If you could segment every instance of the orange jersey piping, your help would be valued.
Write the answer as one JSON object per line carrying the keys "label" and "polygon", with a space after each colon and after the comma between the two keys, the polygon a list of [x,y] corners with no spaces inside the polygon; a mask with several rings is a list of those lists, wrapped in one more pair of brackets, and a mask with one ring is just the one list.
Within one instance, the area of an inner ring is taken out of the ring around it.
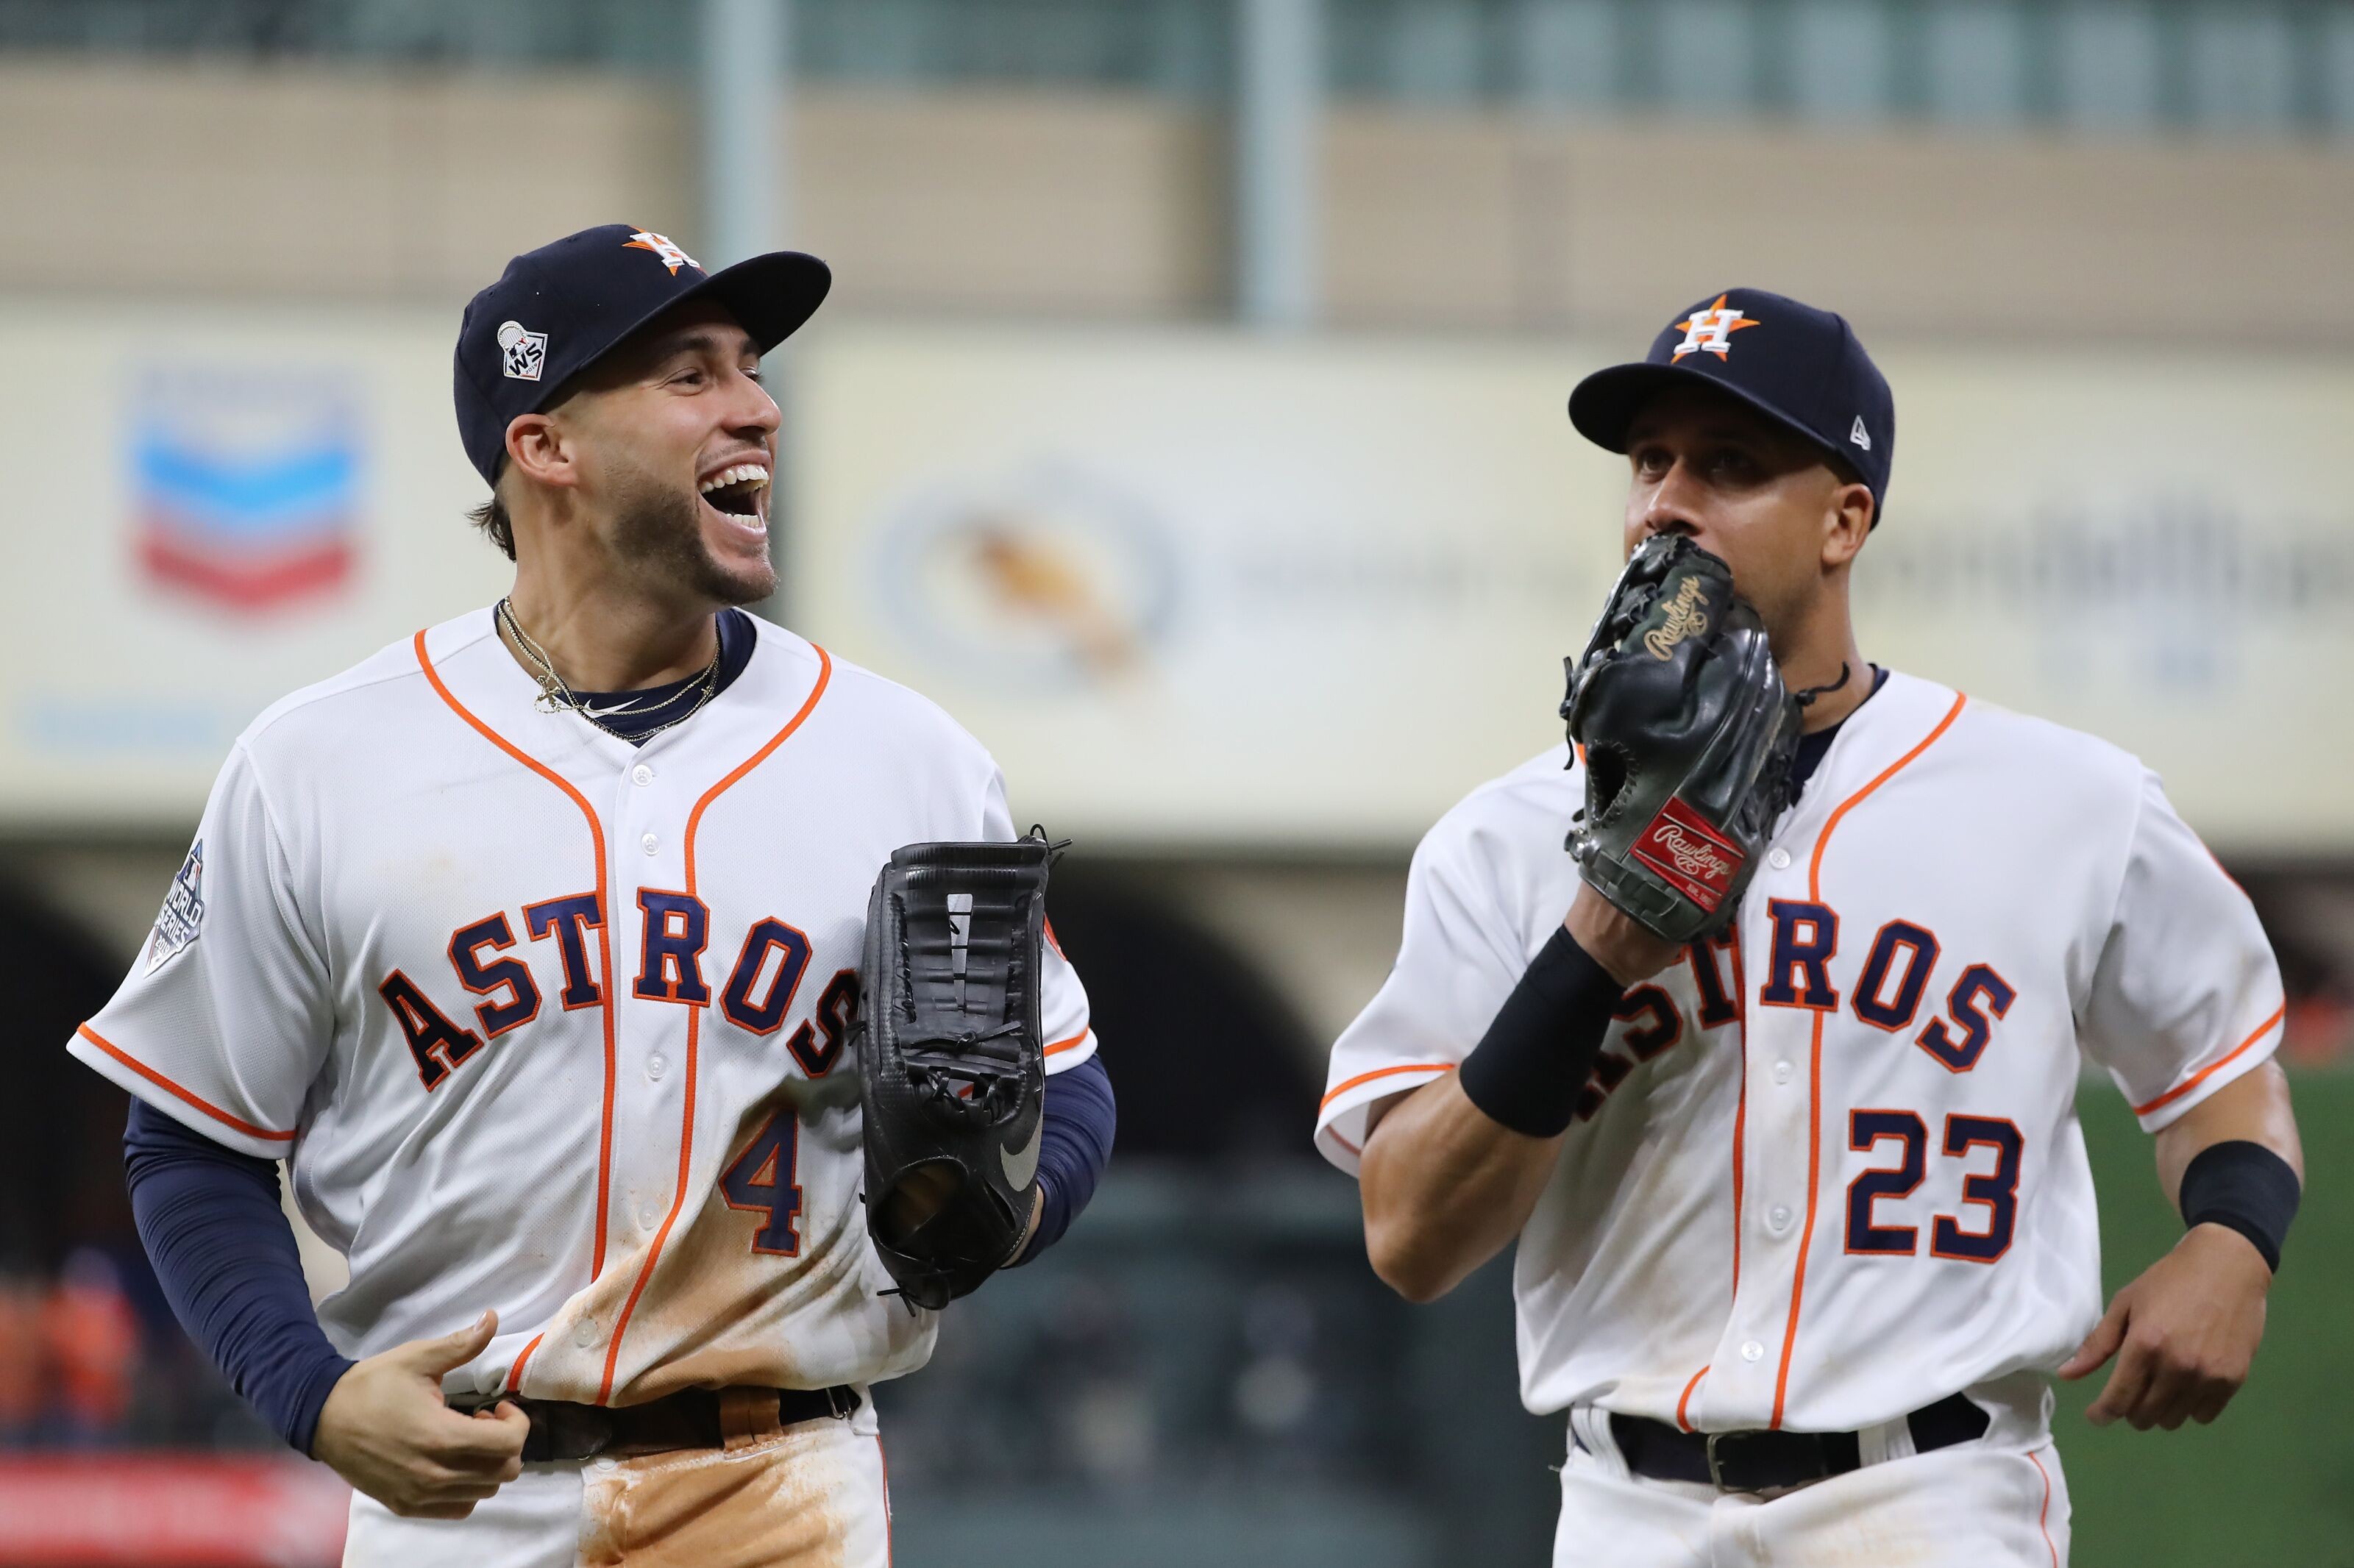
{"label": "orange jersey piping", "polygon": [[2031,1450],[2027,1457],[2035,1464],[2042,1481],[2043,1495],[2039,1514],[2039,1530],[2043,1536],[2053,1568],[2060,1568],[2060,1562],[2055,1544],[2049,1534],[2048,1519],[2052,1491],[2050,1475],[2037,1456]]}
{"label": "orange jersey piping", "polygon": [[1676,1404],[1675,1420],[1680,1429],[1687,1433],[1694,1431],[1687,1416],[1688,1405],[1693,1392],[1711,1369],[1705,1363],[1687,1383]]}
{"label": "orange jersey piping", "polygon": [[1091,1033],[1091,1027],[1082,1029],[1078,1033],[1044,1046],[1042,1054],[1049,1056],[1076,1048],[1086,1041]]}
{"label": "orange jersey piping", "polygon": [[607,1245],[607,1215],[616,1071],[615,1016],[611,963],[611,933],[616,916],[610,906],[604,832],[592,804],[569,781],[511,743],[463,705],[443,683],[428,656],[425,630],[414,634],[414,651],[423,674],[438,696],[461,719],[506,755],[559,789],[580,810],[591,831],[594,855],[596,896],[605,926],[599,931],[604,1067],[591,1277],[600,1275]]}
{"label": "orange jersey piping", "polygon": [[[683,1206],[690,1177],[697,1086],[699,1024],[703,1008],[688,1008],[686,1060],[678,1170],[673,1201],[638,1272],[610,1335],[597,1404],[604,1404],[610,1399],[625,1330]],[[687,895],[697,895],[695,836],[705,811],[718,797],[748,775],[795,733],[817,705],[830,683],[831,659],[822,647],[810,643],[820,662],[816,680],[801,707],[766,744],[703,794],[690,812],[684,832],[684,863]]]}
{"label": "orange jersey piping", "polygon": [[226,1126],[249,1136],[272,1141],[292,1141],[297,1137],[296,1131],[276,1131],[249,1123],[215,1106],[143,1063],[100,1035],[85,1022],[77,1026],[77,1033],[114,1060],[206,1115]]}
{"label": "orange jersey piping", "polygon": [[1737,1301],[1741,1262],[1744,1170],[1745,1109],[1747,1060],[1746,1041],[1747,1021],[1745,1016],[1740,1021],[1741,1039],[1741,1074],[1737,1086],[1736,1118],[1731,1153],[1734,1228],[1733,1241],[1732,1299]]}
{"label": "orange jersey piping", "polygon": [[1351,1077],[1329,1091],[1320,1102],[1320,1111],[1350,1090],[1364,1083],[1393,1075],[1420,1072],[1443,1073],[1453,1070],[1456,1064],[1424,1063],[1402,1065],[1374,1069]]}
{"label": "orange jersey piping", "polygon": [[2136,1116],[2146,1115],[2165,1106],[2190,1092],[2205,1080],[2254,1046],[2285,1020],[2285,1001],[2281,1007],[2237,1046],[2220,1059],[2197,1072],[2177,1086],[2146,1103],[2133,1107]]}
{"label": "orange jersey piping", "polygon": [[545,1332],[535,1335],[526,1343],[511,1368],[506,1385],[508,1392],[519,1392],[525,1364],[541,1343]]}
{"label": "orange jersey piping", "polygon": [[[1819,1010],[1812,1014],[1808,1205],[1793,1280],[1789,1312],[1780,1356],[1770,1426],[1778,1430],[1782,1425],[1796,1332],[1800,1316],[1807,1262],[1818,1213],[1819,1194],[1822,1030],[1824,1015]],[[1950,708],[1927,736],[1831,811],[1815,842],[1809,864],[1808,901],[1820,905],[1820,871],[1826,847],[1845,815],[1916,759],[1946,733],[1967,705],[1967,696],[1957,694]]]}

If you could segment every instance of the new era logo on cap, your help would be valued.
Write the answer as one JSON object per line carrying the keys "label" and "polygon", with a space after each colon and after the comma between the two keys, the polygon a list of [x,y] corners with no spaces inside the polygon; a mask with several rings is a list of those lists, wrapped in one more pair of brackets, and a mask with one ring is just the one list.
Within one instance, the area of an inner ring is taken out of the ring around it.
{"label": "new era logo on cap", "polygon": [[1844,318],[1784,296],[1755,289],[1729,289],[1684,310],[1659,333],[1643,360],[1598,370],[1579,383],[1568,402],[1573,424],[1590,440],[1613,451],[1626,451],[1629,429],[1647,404],[1670,388],[1703,387],[1719,391],[1813,444],[1837,470],[1852,472],[1876,498],[1875,523],[1884,503],[1893,445],[1893,402],[1888,385]]}

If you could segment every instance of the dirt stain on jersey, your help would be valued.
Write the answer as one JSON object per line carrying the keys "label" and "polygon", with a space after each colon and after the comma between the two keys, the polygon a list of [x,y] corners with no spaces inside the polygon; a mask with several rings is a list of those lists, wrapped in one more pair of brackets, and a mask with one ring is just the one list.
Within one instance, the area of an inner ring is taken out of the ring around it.
{"label": "dirt stain on jersey", "polygon": [[[525,1392],[542,1397],[634,1404],[687,1387],[818,1387],[896,1374],[919,1364],[928,1348],[930,1321],[875,1295],[888,1281],[873,1260],[857,1190],[855,1088],[841,1105],[841,1089],[794,1078],[744,1109],[719,1136],[698,1139],[687,1206],[672,1219],[649,1273],[651,1238],[609,1254],[604,1271],[557,1312],[525,1372]],[[795,1245],[789,1255],[755,1246],[772,1216],[763,1209],[732,1206],[721,1188],[720,1172],[777,1114],[797,1118],[802,1206],[790,1215]],[[606,1391],[607,1356],[618,1325],[622,1342]]]}
{"label": "dirt stain on jersey", "polygon": [[[639,1403],[685,1387],[743,1384],[806,1388],[869,1378],[924,1330],[921,1323],[893,1303],[884,1318],[889,1343],[869,1344],[870,1331],[851,1330],[874,1295],[863,1206],[854,1200],[827,1203],[812,1182],[803,1207],[793,1217],[798,1247],[790,1257],[757,1253],[750,1245],[765,1215],[733,1208],[716,1181],[705,1190],[700,1206],[679,1217],[631,1319],[613,1395],[615,1404]],[[846,1135],[838,1118],[813,1107],[808,1083],[792,1081],[777,1095],[747,1108],[727,1139],[726,1150],[740,1150],[772,1113],[800,1116],[803,1146]]]}
{"label": "dirt stain on jersey", "polygon": [[684,1450],[620,1458],[609,1468],[590,1467],[585,1474],[578,1563],[585,1568],[851,1568],[851,1521],[843,1506],[851,1477],[846,1458],[858,1442],[845,1421],[804,1422],[750,1442],[732,1438],[728,1447]]}

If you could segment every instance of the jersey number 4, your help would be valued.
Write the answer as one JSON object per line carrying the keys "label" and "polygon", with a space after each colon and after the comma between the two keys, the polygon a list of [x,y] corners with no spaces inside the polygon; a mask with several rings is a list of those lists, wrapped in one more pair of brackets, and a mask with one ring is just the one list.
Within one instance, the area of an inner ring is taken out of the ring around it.
{"label": "jersey number 4", "polygon": [[719,1179],[722,1197],[730,1208],[761,1213],[764,1221],[753,1235],[752,1249],[757,1255],[797,1256],[801,1241],[794,1223],[803,1205],[802,1189],[797,1184],[798,1119],[790,1109],[774,1113]]}
{"label": "jersey number 4", "polygon": [[[1967,1229],[1958,1215],[1934,1215],[1930,1251],[1937,1257],[1991,1264],[2007,1253],[2015,1230],[2023,1137],[2016,1125],[2006,1119],[1957,1114],[1946,1117],[1941,1143],[1945,1156],[1966,1159],[1980,1147],[1995,1150],[1994,1169],[1964,1175],[1963,1203],[1984,1208],[1983,1229]],[[1914,1226],[1881,1224],[1876,1220],[1876,1204],[1909,1197],[1925,1180],[1928,1130],[1921,1116],[1908,1110],[1857,1109],[1850,1113],[1850,1150],[1864,1153],[1887,1141],[1899,1145],[1897,1164],[1866,1170],[1848,1188],[1846,1250],[1850,1255],[1916,1255],[1919,1234]]]}

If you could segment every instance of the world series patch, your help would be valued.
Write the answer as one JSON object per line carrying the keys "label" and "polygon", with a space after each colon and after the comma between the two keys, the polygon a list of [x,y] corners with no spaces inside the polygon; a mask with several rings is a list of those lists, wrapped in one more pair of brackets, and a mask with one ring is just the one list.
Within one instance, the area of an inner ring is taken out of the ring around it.
{"label": "world series patch", "polygon": [[151,974],[195,941],[198,937],[206,907],[202,894],[203,842],[197,840],[176,874],[152,931],[145,970]]}

